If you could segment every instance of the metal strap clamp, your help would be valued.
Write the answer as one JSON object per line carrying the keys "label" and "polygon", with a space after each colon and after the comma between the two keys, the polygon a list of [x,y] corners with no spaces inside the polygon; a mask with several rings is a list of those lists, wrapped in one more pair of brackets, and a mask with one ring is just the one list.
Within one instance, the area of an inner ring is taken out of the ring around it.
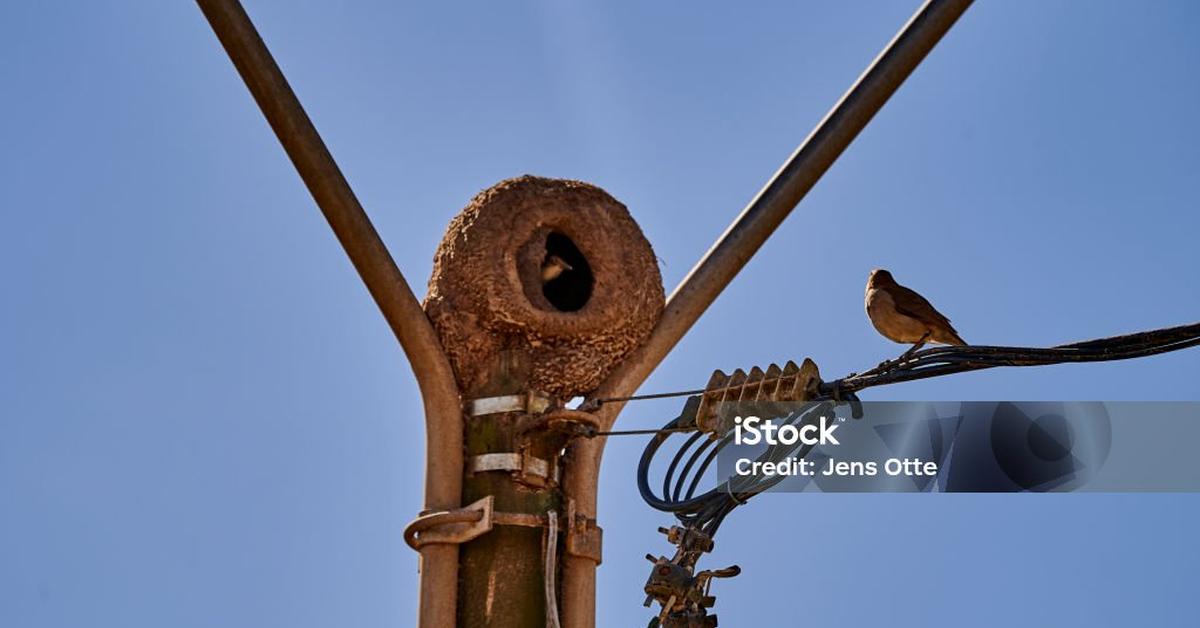
{"label": "metal strap clamp", "polygon": [[559,472],[558,465],[544,459],[535,457],[526,453],[490,453],[473,456],[468,460],[467,470],[472,473],[497,471],[517,473],[524,479],[540,485],[551,484],[557,484],[559,480]]}
{"label": "metal strap clamp", "polygon": [[[540,528],[547,527],[547,515],[499,512],[494,510],[494,496],[487,496],[463,508],[423,513],[407,525],[404,531],[404,541],[412,548],[419,551],[423,546],[431,544],[463,544],[490,532],[496,525]],[[566,545],[568,554],[589,557],[599,563],[599,528],[595,525],[595,521],[574,515],[573,500],[568,508]]]}
{"label": "metal strap clamp", "polygon": [[522,394],[515,394],[480,398],[468,400],[466,404],[466,413],[472,417],[496,414],[518,412],[533,414],[544,412],[552,403],[550,399],[533,392]]}
{"label": "metal strap clamp", "polygon": [[597,524],[595,519],[589,518],[582,514],[577,514],[575,500],[568,500],[566,542],[565,550],[568,555],[584,558],[593,562],[597,565],[601,564],[602,546],[602,530]]}

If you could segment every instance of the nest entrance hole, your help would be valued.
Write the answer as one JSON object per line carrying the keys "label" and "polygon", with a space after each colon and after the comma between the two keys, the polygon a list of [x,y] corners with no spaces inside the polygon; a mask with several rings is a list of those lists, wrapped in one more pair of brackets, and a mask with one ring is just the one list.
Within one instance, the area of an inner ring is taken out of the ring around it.
{"label": "nest entrance hole", "polygon": [[591,298],[594,282],[594,275],[586,258],[570,238],[560,232],[551,232],[546,236],[545,247],[546,254],[543,263],[543,268],[557,266],[561,268],[561,273],[543,283],[542,292],[547,301],[557,310],[563,312],[574,312],[583,308]]}

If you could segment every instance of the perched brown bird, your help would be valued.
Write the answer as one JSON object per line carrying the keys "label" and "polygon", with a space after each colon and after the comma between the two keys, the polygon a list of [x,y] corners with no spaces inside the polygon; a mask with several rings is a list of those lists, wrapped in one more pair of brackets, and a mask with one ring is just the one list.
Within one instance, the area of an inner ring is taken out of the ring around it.
{"label": "perched brown bird", "polygon": [[888,270],[876,269],[870,273],[866,288],[865,305],[867,313],[873,325],[880,334],[894,342],[915,345],[901,357],[906,357],[927,341],[950,345],[967,345],[950,324],[950,320],[939,312],[924,298],[914,291],[897,283]]}
{"label": "perched brown bird", "polygon": [[554,254],[548,254],[541,266],[541,275],[543,283],[548,282],[560,276],[563,272],[573,270],[573,267],[560,257]]}

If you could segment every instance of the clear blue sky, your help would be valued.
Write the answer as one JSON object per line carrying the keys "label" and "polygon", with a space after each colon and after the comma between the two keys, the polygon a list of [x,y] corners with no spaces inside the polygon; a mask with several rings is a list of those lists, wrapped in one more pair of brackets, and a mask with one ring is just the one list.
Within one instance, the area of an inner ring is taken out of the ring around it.
{"label": "clear blue sky", "polygon": [[[3,185],[0,267],[0,625],[8,627],[394,627],[415,618],[416,556],[401,542],[401,528],[419,510],[423,447],[420,403],[406,360],[197,9],[187,2],[26,2],[0,9],[0,175]],[[973,343],[1042,345],[1200,320],[1196,238],[1200,230],[1200,5],[1194,2],[1078,2],[979,2],[955,28],[649,381],[644,391],[702,386],[711,371],[812,356],[830,376],[864,368],[898,351],[872,331],[861,309],[867,270],[882,265],[935,301]],[[916,7],[916,2],[540,3],[248,2],[248,8],[409,279],[422,288],[442,229],[473,194],[503,178],[526,173],[594,181],[628,205],[662,259],[665,284],[673,287]],[[1200,609],[1196,495],[768,495],[732,514],[707,565],[741,564],[743,576],[714,584],[722,625],[1009,626],[1195,625]],[[869,399],[1200,399],[1200,350],[1132,362],[985,372],[870,391]],[[645,625],[643,553],[668,549],[655,527],[671,523],[636,497],[633,468],[644,441],[627,438],[610,444],[600,492],[606,551],[599,579],[599,626]],[[678,403],[631,405],[623,426],[656,426],[674,414]]]}

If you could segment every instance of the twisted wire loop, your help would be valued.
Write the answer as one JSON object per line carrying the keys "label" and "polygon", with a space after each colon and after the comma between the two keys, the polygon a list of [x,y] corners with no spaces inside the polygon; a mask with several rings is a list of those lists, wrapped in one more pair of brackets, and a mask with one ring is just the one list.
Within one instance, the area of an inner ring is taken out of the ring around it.
{"label": "twisted wire loop", "polygon": [[[734,434],[730,432],[716,439],[704,438],[703,432],[693,432],[676,450],[665,470],[661,485],[661,494],[650,487],[650,474],[652,463],[665,442],[676,432],[670,429],[692,421],[699,396],[690,398],[684,412],[665,426],[669,429],[654,436],[644,451],[638,466],[638,487],[643,500],[657,510],[673,513],[684,526],[694,528],[711,537],[724,519],[733,509],[783,480],[783,475],[761,478],[750,476],[729,478],[703,493],[697,494],[701,481],[721,451],[733,442]],[[798,428],[810,424],[816,424],[820,416],[830,414],[835,404],[828,399],[802,406],[775,420],[779,425],[794,425]],[[772,445],[759,457],[760,461],[779,461],[793,456],[803,458],[813,447],[798,442],[793,445]]]}

